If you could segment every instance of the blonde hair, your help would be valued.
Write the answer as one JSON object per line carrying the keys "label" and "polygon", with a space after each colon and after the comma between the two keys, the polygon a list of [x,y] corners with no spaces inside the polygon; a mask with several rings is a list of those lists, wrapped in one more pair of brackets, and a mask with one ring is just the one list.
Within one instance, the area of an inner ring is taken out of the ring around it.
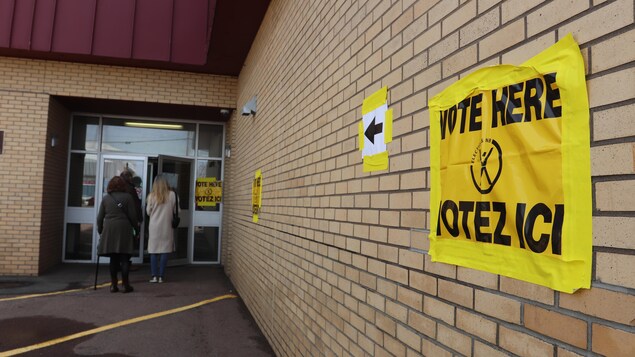
{"label": "blonde hair", "polygon": [[168,199],[170,190],[166,179],[162,175],[158,175],[155,179],[153,185],[151,194],[152,198],[157,204],[161,204],[165,203]]}

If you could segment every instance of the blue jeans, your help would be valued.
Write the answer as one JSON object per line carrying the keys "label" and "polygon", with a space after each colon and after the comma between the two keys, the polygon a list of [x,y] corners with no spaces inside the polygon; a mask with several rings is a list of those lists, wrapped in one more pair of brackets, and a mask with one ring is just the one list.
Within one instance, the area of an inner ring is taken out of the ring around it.
{"label": "blue jeans", "polygon": [[[152,276],[160,277],[164,277],[165,268],[167,264],[168,258],[168,253],[159,253],[157,254],[150,254],[151,262],[151,272]],[[159,265],[157,268],[157,263],[159,263]],[[160,262],[157,261],[160,259]]]}

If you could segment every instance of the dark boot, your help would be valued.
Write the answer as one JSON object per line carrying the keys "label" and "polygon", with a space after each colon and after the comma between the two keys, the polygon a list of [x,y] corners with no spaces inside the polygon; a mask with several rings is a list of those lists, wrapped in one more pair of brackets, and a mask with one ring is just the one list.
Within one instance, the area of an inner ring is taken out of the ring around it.
{"label": "dark boot", "polygon": [[119,291],[118,286],[118,280],[117,275],[119,267],[118,268],[119,264],[118,260],[114,259],[111,256],[109,267],[111,279],[110,293],[114,293]]}
{"label": "dark boot", "polygon": [[128,293],[134,291],[133,287],[129,284],[129,278],[130,262],[127,258],[121,262],[122,279],[123,285],[123,293]]}

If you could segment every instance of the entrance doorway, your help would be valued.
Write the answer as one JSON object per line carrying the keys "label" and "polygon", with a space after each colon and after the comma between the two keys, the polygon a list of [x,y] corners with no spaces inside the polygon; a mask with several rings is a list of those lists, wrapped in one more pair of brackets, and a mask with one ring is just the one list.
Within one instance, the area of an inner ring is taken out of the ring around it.
{"label": "entrance doorway", "polygon": [[181,221],[175,235],[175,251],[170,255],[169,264],[220,264],[222,209],[222,204],[206,205],[197,203],[197,183],[211,181],[222,182],[224,162],[224,123],[171,122],[125,117],[118,118],[75,114],[72,122],[65,221],[63,262],[96,262],[99,239],[95,219],[109,180],[127,168],[134,172],[137,193],[143,204],[144,218],[139,241],[135,243],[133,263],[147,263],[148,221],[145,211],[146,198],[151,191],[154,178],[159,174],[164,174],[179,196],[180,215]]}

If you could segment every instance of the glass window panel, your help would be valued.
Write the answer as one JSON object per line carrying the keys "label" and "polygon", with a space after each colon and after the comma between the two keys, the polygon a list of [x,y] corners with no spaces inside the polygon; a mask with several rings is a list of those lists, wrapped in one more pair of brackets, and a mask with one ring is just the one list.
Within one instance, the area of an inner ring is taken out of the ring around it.
{"label": "glass window panel", "polygon": [[135,120],[129,120],[110,118],[104,118],[103,123],[103,128],[102,151],[107,152],[119,152],[149,154],[154,155],[160,154],[176,156],[194,156],[194,141],[196,124],[180,123],[154,122]]}
{"label": "glass window panel", "polygon": [[188,253],[187,248],[188,250],[188,227],[179,227],[174,231],[176,231],[175,242],[175,251],[169,254],[169,259],[186,259]]}
{"label": "glass window panel", "polygon": [[99,117],[78,116],[73,117],[73,128],[71,150],[96,151],[98,150],[99,132]]}
{"label": "glass window panel", "polygon": [[84,224],[68,223],[67,225],[65,247],[65,254],[64,256],[66,260],[84,260],[89,261],[92,259],[93,237],[93,224]]}
{"label": "glass window panel", "polygon": [[142,195],[140,194],[143,189],[143,179],[137,175],[143,174],[144,166],[144,160],[121,158],[114,158],[109,156],[105,156],[103,162],[103,175],[104,181],[102,187],[102,195],[106,193],[109,181],[115,176],[120,176],[123,171],[126,170],[130,171],[133,176],[133,182],[135,182],[135,186],[138,190],[137,194],[141,200]]}
{"label": "glass window panel", "polygon": [[95,203],[95,191],[97,160],[97,155],[93,154],[75,153],[71,153],[69,175],[68,200],[68,207],[94,207]]}
{"label": "glass window panel", "polygon": [[199,132],[198,156],[209,157],[222,157],[223,133],[223,125],[199,125]]}
{"label": "glass window panel", "polygon": [[190,206],[189,205],[191,182],[191,167],[192,163],[189,161],[182,161],[167,159],[165,159],[162,164],[162,173],[168,182],[171,188],[175,188],[179,198],[179,206],[183,209],[187,210]]}
{"label": "glass window panel", "polygon": [[219,227],[195,227],[193,260],[196,262],[218,262],[219,260],[218,244],[219,240]]}
{"label": "glass window panel", "polygon": [[[198,160],[197,165],[196,178],[216,178],[218,182],[221,180],[222,161],[218,160]],[[197,205],[196,208],[197,211],[208,211],[215,212],[220,210],[220,203],[215,206],[204,206],[202,207]]]}

